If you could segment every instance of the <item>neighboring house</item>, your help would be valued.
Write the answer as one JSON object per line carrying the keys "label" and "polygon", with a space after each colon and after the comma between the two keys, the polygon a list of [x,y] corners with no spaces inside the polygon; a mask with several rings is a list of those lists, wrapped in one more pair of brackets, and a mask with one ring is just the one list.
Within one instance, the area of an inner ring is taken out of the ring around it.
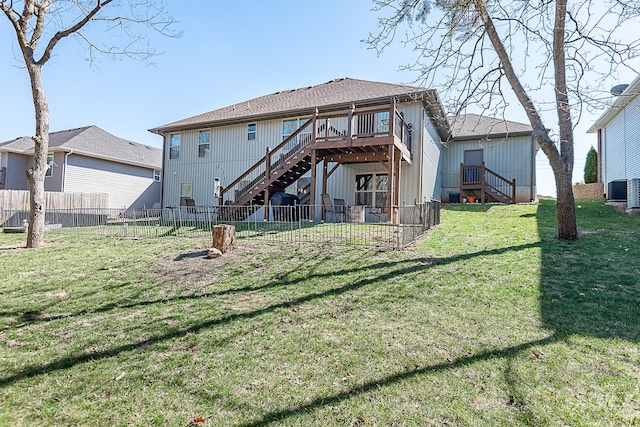
{"label": "neighboring house", "polygon": [[598,181],[603,183],[605,192],[609,199],[622,200],[627,200],[630,207],[640,207],[640,75],[616,98],[613,104],[589,129],[588,133],[598,133]]}
{"label": "neighboring house", "polygon": [[[389,212],[389,205],[402,206],[449,197],[443,191],[443,178],[460,172],[461,158],[446,158],[456,142],[436,91],[409,86],[344,78],[313,86],[274,93],[155,128],[149,130],[164,137],[163,180],[163,207],[184,205],[189,201],[202,205],[228,204],[234,206],[265,203],[274,192],[285,191],[299,196],[302,204],[326,205],[326,200],[337,199],[350,206],[367,206],[367,216],[373,210]],[[517,173],[530,177],[533,163],[518,161],[525,169]],[[514,153],[515,156],[531,156],[531,143],[525,147],[525,153]],[[214,192],[216,179],[221,183],[220,199]],[[475,139],[484,143],[487,135],[479,131]],[[450,171],[444,163],[453,165]]]}
{"label": "neighboring house", "polygon": [[[473,184],[461,184],[461,180],[469,176],[481,176],[482,170],[477,175],[473,165],[480,166],[484,164],[489,171],[485,174],[485,180],[493,180],[493,188],[504,189],[509,185],[494,175],[505,177],[509,181],[515,180],[516,194],[516,202],[529,202],[535,200],[536,194],[535,158],[538,148],[532,137],[532,126],[526,124],[472,114],[449,117],[452,136],[443,155],[443,190],[447,193],[460,189],[474,188]],[[469,165],[464,172],[461,165]],[[503,201],[497,194],[496,200]]]}
{"label": "neighboring house", "polygon": [[[162,150],[119,138],[95,126],[80,128],[51,133],[50,137],[48,157],[49,168],[45,178],[45,191],[75,193],[108,193],[109,206],[104,208],[150,208],[161,201],[161,184]],[[8,190],[29,190],[29,185],[25,171],[33,165],[34,143],[30,137],[23,137],[0,144],[0,166],[3,172],[0,188]]]}

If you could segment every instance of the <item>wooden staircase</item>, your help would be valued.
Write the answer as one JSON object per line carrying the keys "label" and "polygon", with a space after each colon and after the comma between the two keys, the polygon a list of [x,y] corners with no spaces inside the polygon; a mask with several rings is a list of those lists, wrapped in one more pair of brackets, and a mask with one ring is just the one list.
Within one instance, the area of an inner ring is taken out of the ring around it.
{"label": "wooden staircase", "polygon": [[291,135],[273,149],[267,147],[265,156],[227,186],[221,189],[219,200],[219,219],[224,220],[244,221],[260,208],[268,204],[270,196],[276,192],[281,192],[311,170],[311,187],[305,202],[312,205],[313,201],[316,165],[323,161],[337,164],[330,172],[324,170],[323,185],[338,165],[350,163],[387,162],[390,171],[399,169],[400,161],[411,163],[411,125],[404,120],[404,116],[397,109],[395,99],[390,99],[389,107],[379,106],[365,107],[356,111],[353,103],[348,112],[328,113],[320,116],[317,111]]}
{"label": "wooden staircase", "polygon": [[[273,150],[267,148],[265,156],[228,186],[221,190],[221,199],[233,189],[235,200],[224,205],[220,215],[222,220],[230,220],[243,221],[252,214],[264,203],[265,197],[276,192],[283,191],[311,169],[311,143],[316,130],[312,128],[315,122],[312,117],[296,131]],[[323,159],[317,158],[316,163]]]}
{"label": "wooden staircase", "polygon": [[460,165],[460,191],[463,196],[469,193],[478,198],[482,203],[491,202],[510,204],[516,203],[516,179],[509,180],[486,167],[484,163],[479,166]]}

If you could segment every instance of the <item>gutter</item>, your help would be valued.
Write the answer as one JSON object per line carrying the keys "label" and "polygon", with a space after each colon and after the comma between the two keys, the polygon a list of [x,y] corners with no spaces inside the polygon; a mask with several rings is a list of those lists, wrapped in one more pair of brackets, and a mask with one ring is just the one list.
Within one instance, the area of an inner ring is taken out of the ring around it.
{"label": "gutter", "polygon": [[[154,128],[148,129],[149,132],[160,135],[163,135],[167,133],[178,132],[199,128],[248,123],[265,120],[286,118],[297,116],[310,115],[317,108],[320,114],[332,113],[337,111],[348,110],[353,103],[358,108],[375,107],[381,105],[388,105],[391,98],[395,98],[400,102],[418,101],[427,97],[432,89],[422,91],[418,91],[407,94],[391,95],[387,97],[383,97],[352,101],[320,106],[312,106],[291,110],[274,111],[266,113],[261,113],[237,117],[231,117],[219,119],[197,121],[186,124],[179,124],[185,120],[189,120],[189,118],[170,124],[164,125]],[[228,106],[221,109],[232,108]]]}

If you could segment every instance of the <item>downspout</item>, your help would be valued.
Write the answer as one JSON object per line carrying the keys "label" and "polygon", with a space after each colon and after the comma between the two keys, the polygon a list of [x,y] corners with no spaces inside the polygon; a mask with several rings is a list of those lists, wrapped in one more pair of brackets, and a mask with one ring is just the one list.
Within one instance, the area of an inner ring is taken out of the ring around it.
{"label": "downspout", "polygon": [[423,203],[422,190],[424,175],[422,158],[423,158],[425,127],[425,123],[424,119],[425,115],[424,105],[421,106],[422,113],[420,116],[420,127],[419,125],[420,133],[419,144],[417,152],[418,162],[419,177],[418,184],[418,188],[416,201],[419,203]]}
{"label": "downspout", "polygon": [[164,134],[163,133],[159,133],[160,137],[161,135],[163,139],[162,148],[162,158],[161,181],[161,194],[160,205],[161,209],[164,209],[164,197],[165,175],[166,166],[165,161],[166,163],[165,154],[165,147],[166,139]]}
{"label": "downspout", "polygon": [[64,160],[63,164],[64,168],[62,184],[61,192],[65,192],[66,188],[67,174],[68,156],[72,155],[73,153],[73,149],[70,149],[70,151],[64,154]]}
{"label": "downspout", "polygon": [[597,132],[597,152],[598,150],[597,157],[597,181],[598,183],[602,183],[602,134],[602,129],[598,129]]}

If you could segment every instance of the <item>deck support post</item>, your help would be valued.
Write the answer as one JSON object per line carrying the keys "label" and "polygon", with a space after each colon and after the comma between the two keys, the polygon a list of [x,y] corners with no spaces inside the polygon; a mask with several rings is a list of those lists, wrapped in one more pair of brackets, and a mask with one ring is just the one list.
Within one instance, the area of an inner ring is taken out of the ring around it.
{"label": "deck support post", "polygon": [[485,204],[485,196],[486,178],[485,163],[483,160],[482,164],[481,173],[481,204]]}
{"label": "deck support post", "polygon": [[[327,161],[326,159],[321,163],[323,163],[322,174],[322,180],[321,187],[322,189],[321,194],[327,194],[327,186],[328,172]],[[323,205],[322,214],[322,221],[326,220],[326,214]]]}
{"label": "deck support post", "polygon": [[[271,160],[270,151],[271,153],[270,147],[266,147],[265,162],[265,179],[268,180],[270,179],[271,171]],[[270,188],[271,187],[267,186],[264,191],[264,219],[269,221],[269,208]]]}
{"label": "deck support post", "polygon": [[314,221],[315,217],[316,197],[316,173],[317,155],[317,151],[314,147],[311,150],[311,184],[310,193],[310,220]]}
{"label": "deck support post", "polygon": [[[399,198],[401,178],[401,153],[395,158],[396,162],[395,169],[395,183],[394,187],[395,191],[394,200],[394,205],[399,209],[400,202]],[[399,221],[398,213],[396,213],[396,221]]]}
{"label": "deck support post", "polygon": [[352,146],[353,142],[353,132],[354,128],[353,119],[355,107],[356,106],[352,103],[349,108],[347,119],[347,146]]}
{"label": "deck support post", "polygon": [[[388,219],[391,223],[395,223],[394,198],[395,200],[395,176],[394,172],[395,168],[395,149],[394,145],[389,145],[388,148],[388,185],[386,206],[388,214]],[[373,203],[375,206],[375,199]]]}

